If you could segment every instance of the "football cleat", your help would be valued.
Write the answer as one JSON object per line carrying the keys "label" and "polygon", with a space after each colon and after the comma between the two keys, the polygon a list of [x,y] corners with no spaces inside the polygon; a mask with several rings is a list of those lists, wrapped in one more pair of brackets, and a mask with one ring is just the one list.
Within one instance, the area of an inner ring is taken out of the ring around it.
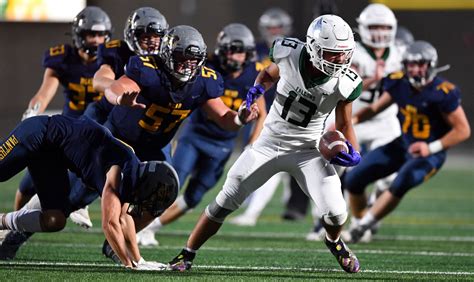
{"label": "football cleat", "polygon": [[155,238],[155,233],[150,230],[145,229],[137,233],[137,241],[138,245],[147,247],[148,246],[157,246],[160,244],[159,243]]}
{"label": "football cleat", "polygon": [[328,248],[335,257],[343,270],[349,273],[356,273],[360,271],[360,266],[359,261],[352,251],[346,246],[344,242],[340,239],[336,242],[330,242],[326,237],[325,243]]}
{"label": "football cleat", "polygon": [[22,245],[31,237],[33,233],[28,232],[14,231],[10,231],[5,237],[0,246],[0,260],[13,260],[15,257],[17,252]]}
{"label": "football cleat", "polygon": [[182,271],[190,270],[192,266],[192,262],[195,257],[196,254],[183,249],[175,258],[168,263],[168,269],[174,271],[179,271],[184,272]]}
{"label": "football cleat", "polygon": [[253,217],[247,216],[243,214],[229,219],[229,223],[240,226],[255,226],[257,222],[257,219]]}
{"label": "football cleat", "polygon": [[77,210],[71,213],[69,216],[72,222],[86,229],[88,229],[92,227],[93,225],[90,219],[89,213],[88,210],[88,206],[85,207],[85,208]]}
{"label": "football cleat", "polygon": [[115,253],[110,245],[107,240],[105,240],[102,247],[102,254],[106,257],[110,259],[116,263],[122,265],[122,263],[119,257]]}
{"label": "football cleat", "polygon": [[368,243],[372,241],[372,231],[369,229],[365,230],[363,229],[359,226],[351,228],[350,229],[341,233],[341,236],[344,241],[351,243],[357,243],[361,242],[364,243]]}
{"label": "football cleat", "polygon": [[326,231],[321,222],[319,221],[314,227],[312,231],[306,235],[305,239],[308,241],[323,241],[326,237]]}

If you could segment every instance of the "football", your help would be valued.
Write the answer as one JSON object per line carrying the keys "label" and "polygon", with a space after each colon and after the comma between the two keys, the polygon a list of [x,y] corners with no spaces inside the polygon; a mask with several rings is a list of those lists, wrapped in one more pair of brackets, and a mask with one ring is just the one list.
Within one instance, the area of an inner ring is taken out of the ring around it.
{"label": "football", "polygon": [[348,152],[348,147],[346,143],[346,139],[344,135],[339,131],[335,130],[336,131],[328,131],[323,134],[320,139],[319,143],[318,148],[321,154],[326,160],[330,161],[334,157],[340,152],[343,151]]}

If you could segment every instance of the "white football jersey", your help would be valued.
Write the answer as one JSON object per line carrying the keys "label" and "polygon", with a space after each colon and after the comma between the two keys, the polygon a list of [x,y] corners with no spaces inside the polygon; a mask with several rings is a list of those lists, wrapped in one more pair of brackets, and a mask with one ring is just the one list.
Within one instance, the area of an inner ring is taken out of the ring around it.
{"label": "white football jersey", "polygon": [[[390,141],[401,134],[397,116],[397,106],[394,104],[378,114],[371,119],[355,126],[355,131],[360,143],[371,142],[375,141],[376,145],[381,145]],[[359,74],[363,78],[374,77],[376,69],[376,63],[375,56],[372,51],[357,41],[356,49],[354,52],[352,64],[356,66]],[[360,95],[359,99],[355,100],[353,104],[353,113],[357,112],[361,109],[366,107],[375,101],[379,99],[382,93],[381,88],[381,82],[372,85]],[[400,50],[393,45],[391,45],[383,56],[385,63],[385,69],[384,74],[385,76],[393,72],[401,70],[402,66],[401,62],[402,58]],[[381,139],[381,142],[377,142],[376,139]],[[370,145],[371,149],[377,147]]]}
{"label": "white football jersey", "polygon": [[352,70],[348,70],[345,74],[338,78],[327,77],[315,83],[305,83],[301,70],[304,61],[309,60],[309,55],[306,51],[304,43],[294,38],[284,38],[275,41],[271,54],[273,60],[279,68],[280,79],[277,85],[276,98],[265,121],[261,137],[272,142],[277,142],[282,149],[293,150],[299,148],[314,148],[319,140],[325,126],[325,122],[328,116],[334,109],[339,101],[356,99],[360,94],[362,87],[362,81],[359,75]]}

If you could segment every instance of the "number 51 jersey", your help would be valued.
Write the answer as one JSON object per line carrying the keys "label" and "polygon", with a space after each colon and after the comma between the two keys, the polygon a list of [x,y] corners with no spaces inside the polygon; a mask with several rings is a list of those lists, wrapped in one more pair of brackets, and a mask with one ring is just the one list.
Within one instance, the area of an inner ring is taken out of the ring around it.
{"label": "number 51 jersey", "polygon": [[320,77],[310,77],[307,67],[310,57],[306,50],[304,43],[294,38],[276,39],[270,53],[271,60],[279,67],[280,80],[277,85],[276,98],[266,119],[262,134],[263,138],[267,138],[279,143],[282,149],[292,150],[297,149],[315,148],[324,129],[327,117],[336,106],[339,101],[353,101],[359,96],[362,90],[362,81],[358,74],[349,68],[346,73],[339,78],[335,78],[324,75]]}

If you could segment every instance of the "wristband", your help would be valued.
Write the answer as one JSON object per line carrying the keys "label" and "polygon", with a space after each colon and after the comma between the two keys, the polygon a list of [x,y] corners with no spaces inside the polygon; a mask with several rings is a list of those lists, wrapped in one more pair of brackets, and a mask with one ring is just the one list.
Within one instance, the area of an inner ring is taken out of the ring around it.
{"label": "wristband", "polygon": [[443,146],[441,140],[438,139],[438,140],[432,142],[428,144],[428,146],[430,154],[434,154],[439,152],[443,150]]}
{"label": "wristband", "polygon": [[118,100],[120,96],[116,96],[116,102],[115,100],[117,106],[118,104],[119,106],[119,101]]}
{"label": "wristband", "polygon": [[240,119],[238,114],[236,114],[234,118],[234,123],[239,126],[242,127],[243,125],[243,124]]}

